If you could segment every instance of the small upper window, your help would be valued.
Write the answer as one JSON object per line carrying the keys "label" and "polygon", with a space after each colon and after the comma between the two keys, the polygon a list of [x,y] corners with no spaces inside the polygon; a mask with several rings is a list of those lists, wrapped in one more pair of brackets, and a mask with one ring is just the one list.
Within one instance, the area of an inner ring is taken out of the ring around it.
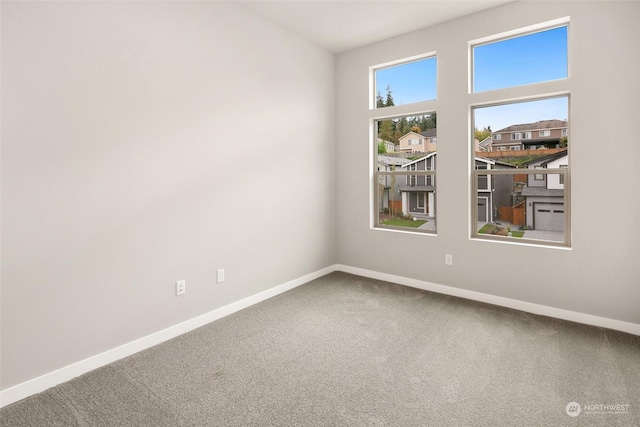
{"label": "small upper window", "polygon": [[480,92],[567,78],[568,74],[568,25],[511,38],[477,45],[473,47],[473,92]]}
{"label": "small upper window", "polygon": [[546,137],[550,136],[551,133],[550,130],[540,130],[539,132],[539,136],[542,137]]}
{"label": "small upper window", "polygon": [[496,140],[501,140],[501,136],[503,135],[500,134],[494,134],[493,139]]}
{"label": "small upper window", "polygon": [[412,61],[390,66],[374,69],[375,93],[375,108],[380,108],[432,100],[436,99],[436,56]]}

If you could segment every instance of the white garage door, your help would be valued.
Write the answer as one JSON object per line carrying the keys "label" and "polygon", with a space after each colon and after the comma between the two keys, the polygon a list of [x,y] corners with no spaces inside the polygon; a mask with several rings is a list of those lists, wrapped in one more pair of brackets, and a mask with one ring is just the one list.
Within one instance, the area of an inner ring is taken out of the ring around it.
{"label": "white garage door", "polygon": [[543,203],[535,203],[534,208],[534,229],[544,231],[563,231],[564,225],[564,208],[563,204]]}

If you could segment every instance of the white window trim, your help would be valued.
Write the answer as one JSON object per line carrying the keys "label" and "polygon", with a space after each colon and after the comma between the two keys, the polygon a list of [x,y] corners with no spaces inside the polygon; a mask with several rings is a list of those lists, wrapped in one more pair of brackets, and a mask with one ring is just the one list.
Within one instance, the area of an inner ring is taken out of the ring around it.
{"label": "white window trim", "polygon": [[[568,28],[568,56],[570,55],[571,45],[569,16],[494,35],[472,40],[468,44],[468,105],[470,105],[471,120],[469,132],[469,146],[473,147],[474,109],[478,108],[562,97],[567,97],[569,108],[568,115],[571,116],[571,98],[570,89],[571,69],[567,69],[567,78],[546,82],[516,86],[474,93],[473,88],[474,75],[473,52],[474,47],[565,26]],[[560,169],[545,169],[543,174],[560,173],[564,181],[563,203],[565,207],[563,241],[559,242],[535,239],[517,238],[479,234],[477,224],[478,213],[477,200],[478,195],[477,180],[478,174],[498,175],[503,174],[514,174],[513,169],[494,169],[480,172],[475,169],[474,150],[469,150],[470,186],[471,207],[470,218],[470,237],[477,240],[502,242],[512,244],[519,244],[567,249],[571,248],[571,197],[570,174],[571,166]],[[527,169],[518,170],[517,174],[540,174],[541,170]],[[567,154],[571,159],[571,151],[569,145]],[[563,128],[563,136],[567,136],[567,130]],[[512,140],[516,139],[512,132]]]}

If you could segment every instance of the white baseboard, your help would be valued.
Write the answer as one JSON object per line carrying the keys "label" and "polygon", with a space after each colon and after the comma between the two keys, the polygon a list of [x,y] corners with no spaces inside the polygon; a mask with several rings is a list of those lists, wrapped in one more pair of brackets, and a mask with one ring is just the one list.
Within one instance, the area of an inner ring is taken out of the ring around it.
{"label": "white baseboard", "polygon": [[339,271],[399,284],[415,288],[516,309],[527,312],[625,332],[640,336],[640,324],[636,324],[522,301],[433,283],[425,281],[344,265],[336,264],[285,283],[163,330],[91,357],[4,390],[0,391],[0,407],[7,405],[72,379],[85,373],[166,341],[255,304],[263,301],[332,272]]}
{"label": "white baseboard", "polygon": [[336,270],[361,276],[390,282],[420,289],[467,299],[515,309],[530,313],[566,320],[584,324],[616,330],[640,336],[640,324],[633,323],[586,314],[513,299],[432,283],[424,281],[345,265],[338,264],[334,266]]}
{"label": "white baseboard", "polygon": [[301,285],[335,271],[335,265],[333,265],[285,283],[196,317],[152,334],[104,352],[11,387],[0,391],[0,408],[72,379],[83,374],[141,351],[188,332],[243,309],[263,301]]}

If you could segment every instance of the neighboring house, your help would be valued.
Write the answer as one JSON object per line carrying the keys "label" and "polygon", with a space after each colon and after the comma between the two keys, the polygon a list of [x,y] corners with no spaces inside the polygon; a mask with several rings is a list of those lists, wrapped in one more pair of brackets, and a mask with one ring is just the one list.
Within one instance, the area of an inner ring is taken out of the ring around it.
{"label": "neighboring house", "polygon": [[[379,192],[379,212],[385,212],[385,210],[390,210],[394,212],[402,211],[401,197],[399,189],[400,183],[404,183],[404,177],[386,176],[379,176],[378,184]],[[405,158],[392,156],[378,155],[377,162],[378,171],[392,171],[400,169],[404,165],[411,161]]]}
{"label": "neighboring house", "polygon": [[476,151],[479,152],[491,152],[492,150],[492,138],[493,137],[489,136],[488,137],[479,142]]}
{"label": "neighboring house", "polygon": [[396,145],[392,142],[388,141],[378,138],[378,143],[383,142],[384,142],[385,149],[386,153],[391,153],[395,151],[395,149]]}
{"label": "neighboring house", "polygon": [[568,122],[561,120],[546,120],[533,123],[512,125],[503,129],[497,131],[492,134],[492,151],[518,150],[531,150],[543,148],[560,148],[561,140],[567,136]]}
{"label": "neighboring house", "polygon": [[[413,215],[417,217],[424,217],[435,218],[435,176],[406,175],[397,178],[403,183],[398,187],[401,194],[402,208],[402,212],[406,215]],[[436,151],[407,163],[403,166],[403,170],[436,171]]]}
{"label": "neighboring house", "polygon": [[[526,201],[526,225],[532,229],[548,231],[564,231],[564,185],[563,176],[558,174],[530,174],[528,178],[527,186],[523,188],[522,193]],[[529,169],[556,169],[568,167],[568,159],[567,150],[532,161],[526,164]]]}
{"label": "neighboring house", "polygon": [[[479,175],[477,185],[478,222],[492,222],[497,218],[498,206],[511,206],[511,197],[514,187],[514,180],[513,175]],[[477,156],[475,158],[475,166],[476,170],[499,169],[516,169],[513,165]]]}
{"label": "neighboring house", "polygon": [[398,143],[400,152],[425,153],[436,151],[437,133],[437,129],[435,128],[418,133],[411,131],[399,138]]}
{"label": "neighboring house", "polygon": [[[435,176],[409,175],[405,177],[397,177],[402,183],[399,187],[402,203],[402,212],[413,216],[435,218]],[[510,206],[513,189],[513,177],[509,175],[492,176],[482,175],[478,177],[478,222],[491,222],[495,214],[497,206]],[[403,170],[436,171],[437,152],[434,152],[403,165]],[[493,160],[475,156],[475,168],[480,169],[515,169],[515,166]]]}

